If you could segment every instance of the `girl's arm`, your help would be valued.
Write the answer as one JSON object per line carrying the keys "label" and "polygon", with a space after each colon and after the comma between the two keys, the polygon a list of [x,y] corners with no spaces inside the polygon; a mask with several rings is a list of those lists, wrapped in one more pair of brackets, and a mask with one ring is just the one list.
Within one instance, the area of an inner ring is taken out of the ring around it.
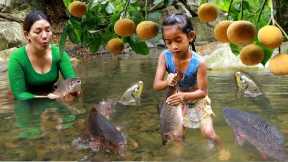
{"label": "girl's arm", "polygon": [[168,80],[164,80],[164,78],[166,70],[165,58],[163,53],[161,53],[158,60],[158,63],[155,76],[154,81],[154,82],[153,86],[154,90],[159,91],[165,89],[167,86],[168,88]]}
{"label": "girl's arm", "polygon": [[205,97],[208,93],[208,87],[207,72],[207,68],[205,63],[203,59],[201,59],[198,69],[197,74],[197,88],[195,91],[191,92],[180,92],[168,97],[166,102],[171,105],[177,105],[181,103],[186,102],[192,101],[197,99]]}

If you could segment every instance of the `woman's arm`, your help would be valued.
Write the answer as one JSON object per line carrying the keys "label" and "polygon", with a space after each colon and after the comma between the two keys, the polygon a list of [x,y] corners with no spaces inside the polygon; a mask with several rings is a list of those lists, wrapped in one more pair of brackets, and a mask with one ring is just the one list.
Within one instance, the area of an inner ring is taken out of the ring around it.
{"label": "woman's arm", "polygon": [[154,90],[159,91],[165,89],[167,86],[168,88],[168,80],[164,80],[164,78],[166,70],[165,58],[163,53],[161,53],[158,60],[158,63],[155,76],[154,81],[154,82],[153,86]]}
{"label": "woman's arm", "polygon": [[76,74],[74,70],[71,62],[70,59],[69,55],[65,52],[63,52],[62,58],[60,55],[60,70],[62,75],[64,79],[76,77]]}
{"label": "woman's arm", "polygon": [[27,91],[26,86],[24,73],[19,62],[12,56],[13,57],[10,57],[8,65],[8,76],[10,87],[14,96],[17,100],[26,100],[34,98],[35,95]]}

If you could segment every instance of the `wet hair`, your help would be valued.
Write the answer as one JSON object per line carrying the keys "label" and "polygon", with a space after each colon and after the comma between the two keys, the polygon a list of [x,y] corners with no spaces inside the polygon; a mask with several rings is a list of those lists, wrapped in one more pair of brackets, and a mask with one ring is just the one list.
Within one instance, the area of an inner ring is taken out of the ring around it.
{"label": "wet hair", "polygon": [[41,11],[37,10],[32,10],[25,18],[23,24],[23,30],[27,32],[29,32],[30,31],[32,26],[36,21],[41,20],[45,20],[49,22],[50,24],[50,21],[48,17]]}
{"label": "wet hair", "polygon": [[[164,20],[162,24],[162,34],[163,32],[163,27],[166,26],[176,25],[180,28],[182,32],[188,34],[194,30],[192,24],[191,20],[185,14],[177,13],[175,14],[174,14],[167,16]],[[195,51],[196,51],[194,43],[194,39],[190,44],[192,46],[192,50]]]}

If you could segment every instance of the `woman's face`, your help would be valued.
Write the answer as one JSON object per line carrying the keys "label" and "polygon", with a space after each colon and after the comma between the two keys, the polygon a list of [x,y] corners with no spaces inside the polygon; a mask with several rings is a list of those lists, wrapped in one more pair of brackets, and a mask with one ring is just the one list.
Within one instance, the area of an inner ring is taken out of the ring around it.
{"label": "woman's face", "polygon": [[172,53],[177,54],[183,54],[187,52],[188,52],[189,46],[189,42],[192,41],[195,35],[194,32],[190,34],[187,34],[181,31],[179,27],[176,25],[172,25],[170,26],[164,26],[163,31],[163,35],[165,43],[167,47]]}
{"label": "woman's face", "polygon": [[49,47],[49,43],[52,37],[52,33],[50,23],[46,20],[42,19],[35,22],[34,23],[31,27],[30,31],[29,32],[25,34],[27,39],[29,43],[30,44],[34,46],[36,48],[40,50],[43,50],[48,48]]}

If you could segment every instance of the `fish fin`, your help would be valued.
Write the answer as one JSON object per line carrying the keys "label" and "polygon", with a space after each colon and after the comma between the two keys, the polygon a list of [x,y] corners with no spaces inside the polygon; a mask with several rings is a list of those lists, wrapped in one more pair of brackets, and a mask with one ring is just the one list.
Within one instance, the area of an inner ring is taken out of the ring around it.
{"label": "fish fin", "polygon": [[268,160],[268,157],[265,153],[261,152],[260,153],[261,159],[264,160]]}
{"label": "fish fin", "polygon": [[240,145],[241,146],[244,144],[245,140],[244,136],[242,135],[244,134],[240,134],[242,133],[238,130],[236,130],[235,132],[234,130],[235,138],[236,143]]}

